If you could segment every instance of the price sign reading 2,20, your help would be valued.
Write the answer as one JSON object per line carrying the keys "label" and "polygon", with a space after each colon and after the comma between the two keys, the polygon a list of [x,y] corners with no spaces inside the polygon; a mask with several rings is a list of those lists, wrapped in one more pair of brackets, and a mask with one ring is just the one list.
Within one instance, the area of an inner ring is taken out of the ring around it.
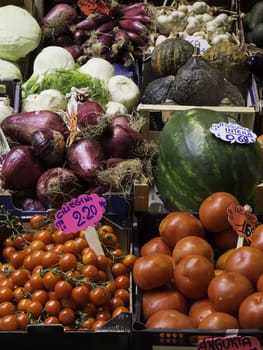
{"label": "price sign reading 2,20", "polygon": [[81,230],[85,230],[89,226],[93,226],[100,221],[105,211],[106,205],[106,199],[96,194],[83,194],[76,198],[73,199],[69,202],[64,203],[60,210],[57,211],[55,217],[55,226],[60,229],[65,233],[73,233]]}

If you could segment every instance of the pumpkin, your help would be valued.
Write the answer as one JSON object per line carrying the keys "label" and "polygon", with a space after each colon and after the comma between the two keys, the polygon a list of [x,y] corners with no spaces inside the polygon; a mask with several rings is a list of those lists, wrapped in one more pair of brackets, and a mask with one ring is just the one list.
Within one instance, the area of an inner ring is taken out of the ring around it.
{"label": "pumpkin", "polygon": [[234,85],[238,87],[242,94],[246,99],[251,76],[251,73],[248,66],[248,57],[247,53],[234,43],[230,42],[221,42],[210,47],[204,52],[203,57],[217,68],[221,70],[227,80]]}
{"label": "pumpkin", "polygon": [[151,66],[152,70],[156,75],[158,77],[162,77],[168,75],[176,75],[178,68],[184,64],[192,55],[194,51],[194,46],[186,40],[182,39],[175,37],[177,38],[170,38],[163,41],[154,48],[152,52],[151,59]]}
{"label": "pumpkin", "polygon": [[171,88],[170,97],[177,103],[181,105],[193,105],[200,106],[207,105],[214,106],[219,105],[224,95],[224,76],[222,72],[207,61],[197,52],[192,57],[188,59],[186,63],[178,69],[174,83]]}
{"label": "pumpkin", "polygon": [[163,77],[162,77],[155,79],[147,84],[141,99],[141,102],[145,104],[162,104],[166,102],[169,98],[171,88],[174,82],[175,76],[171,75]]}
{"label": "pumpkin", "polygon": [[197,212],[202,201],[212,193],[221,191],[233,194],[242,205],[249,204],[253,209],[256,186],[261,182],[262,178],[263,161],[260,146],[258,142],[247,144],[232,143],[221,140],[209,131],[212,124],[222,122],[239,124],[236,120],[225,114],[207,109],[197,108],[192,108],[187,110],[175,112],[161,130],[158,140],[158,155],[155,168],[154,180],[161,199],[168,210],[173,211],[175,210]]}

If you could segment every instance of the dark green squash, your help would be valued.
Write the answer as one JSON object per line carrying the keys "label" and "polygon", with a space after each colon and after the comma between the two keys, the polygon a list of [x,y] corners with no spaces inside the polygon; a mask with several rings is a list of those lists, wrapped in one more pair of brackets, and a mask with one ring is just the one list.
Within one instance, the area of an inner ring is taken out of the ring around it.
{"label": "dark green squash", "polygon": [[153,72],[158,76],[156,77],[161,77],[169,75],[176,75],[178,68],[182,66],[192,55],[194,51],[193,45],[187,41],[183,39],[177,38],[170,38],[163,41],[155,47],[152,53],[151,58],[151,65]]}
{"label": "dark green squash", "polygon": [[144,104],[161,104],[165,103],[168,98],[169,100],[170,91],[174,82],[175,77],[174,75],[171,75],[167,76],[155,79],[149,83],[146,87],[142,96],[141,101]]}
{"label": "dark green squash", "polygon": [[171,89],[170,96],[175,102],[181,105],[190,105],[203,106],[201,105],[214,106],[219,105],[224,95],[224,78],[223,73],[206,60],[199,54],[195,54],[181,67],[180,67],[176,75],[174,83]]}
{"label": "dark green squash", "polygon": [[238,87],[242,94],[246,100],[249,84],[250,84],[251,74],[248,67],[248,57],[247,53],[236,44],[231,42],[221,42],[210,47],[204,52],[203,57],[220,70],[221,70],[227,80],[234,85]]}

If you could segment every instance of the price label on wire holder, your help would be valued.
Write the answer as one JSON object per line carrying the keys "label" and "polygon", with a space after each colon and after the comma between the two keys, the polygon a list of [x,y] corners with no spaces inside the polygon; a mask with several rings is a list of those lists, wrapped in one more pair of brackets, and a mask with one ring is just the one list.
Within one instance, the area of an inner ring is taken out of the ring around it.
{"label": "price label on wire holder", "polygon": [[85,229],[90,226],[95,226],[101,219],[105,211],[106,205],[106,199],[96,194],[83,194],[78,197],[73,199],[69,202],[64,203],[61,208],[56,212],[55,217],[55,226],[60,229],[66,234],[70,233],[74,233]]}
{"label": "price label on wire holder", "polygon": [[197,350],[212,350],[210,349],[217,350],[260,350],[261,346],[259,341],[257,338],[250,336],[246,336],[230,335],[232,336],[218,337],[206,337],[198,341],[197,348]]}
{"label": "price label on wire holder", "polygon": [[244,238],[249,242],[251,241],[252,235],[254,230],[258,224],[258,220],[256,215],[252,214],[249,210],[246,210],[243,206],[239,205],[232,204],[227,208],[228,220],[230,224],[237,233],[239,236]]}

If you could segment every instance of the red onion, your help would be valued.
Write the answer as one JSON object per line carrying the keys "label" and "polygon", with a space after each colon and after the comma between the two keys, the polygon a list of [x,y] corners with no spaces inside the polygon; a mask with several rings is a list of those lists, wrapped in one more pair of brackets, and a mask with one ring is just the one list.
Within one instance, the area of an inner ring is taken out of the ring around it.
{"label": "red onion", "polygon": [[109,158],[121,158],[126,159],[134,157],[137,148],[144,140],[144,136],[140,133],[134,130],[129,127],[124,125],[117,124],[112,127],[111,132],[105,133],[102,137],[100,141],[101,144],[108,159]]}
{"label": "red onion", "polygon": [[60,3],[55,5],[47,12],[43,18],[42,23],[43,23],[42,30],[43,34],[45,38],[51,38],[62,34],[68,30],[69,26],[77,21],[78,15],[75,9],[71,5],[64,3]]}
{"label": "red onion", "polygon": [[35,185],[35,184],[42,173],[44,168],[39,159],[35,154],[32,147],[24,145],[20,145],[12,148],[7,154],[4,159],[2,166],[2,178],[3,176],[5,186],[9,189],[17,190],[29,188]]}
{"label": "red onion", "polygon": [[63,163],[65,154],[66,144],[63,135],[58,131],[50,129],[42,129],[35,131],[32,135],[32,146],[36,154],[49,166],[59,165]]}
{"label": "red onion", "polygon": [[94,183],[96,176],[97,171],[100,167],[102,162],[105,158],[103,150],[99,142],[92,138],[85,138],[77,141],[72,144],[67,150],[66,159],[68,168],[70,168],[75,173],[83,180],[87,183]]}
{"label": "red onion", "polygon": [[94,101],[86,101],[81,104],[80,105],[78,109],[78,125],[80,129],[86,128],[90,125],[97,125],[101,117],[101,116],[105,114],[104,110],[100,104]]}
{"label": "red onion", "polygon": [[112,30],[116,25],[117,24],[116,21],[111,20],[111,21],[106,22],[99,25],[96,29],[97,32],[102,33],[107,33],[111,31],[112,31]]}
{"label": "red onion", "polygon": [[62,204],[80,195],[83,191],[83,187],[79,179],[75,173],[69,169],[60,167],[54,167],[56,168],[51,168],[42,173],[37,182],[36,187],[37,198],[42,202],[47,209],[52,208],[61,208]]}
{"label": "red onion", "polygon": [[151,19],[150,17],[145,15],[129,16],[126,15],[122,17],[122,20],[127,20],[138,21],[144,24],[149,24],[151,23]]}
{"label": "red onion", "polygon": [[15,198],[15,196],[13,196],[13,200],[16,207],[25,211],[43,211],[45,210],[45,206],[37,199],[36,198],[28,197]]}
{"label": "red onion", "polygon": [[111,121],[112,126],[119,125],[123,126],[127,126],[128,128],[130,120],[130,115],[128,114],[116,114],[112,116],[112,123]]}
{"label": "red onion", "polygon": [[68,137],[69,131],[65,123],[62,119],[59,114],[51,111],[41,110],[42,111],[22,112],[10,115],[3,120],[1,124],[2,129],[6,135],[20,143],[23,144],[31,145],[33,132],[43,128],[56,130],[63,134],[64,137]]}
{"label": "red onion", "polygon": [[98,24],[95,20],[89,17],[88,17],[84,19],[83,19],[79,22],[76,25],[76,29],[89,31],[93,30],[97,28]]}

